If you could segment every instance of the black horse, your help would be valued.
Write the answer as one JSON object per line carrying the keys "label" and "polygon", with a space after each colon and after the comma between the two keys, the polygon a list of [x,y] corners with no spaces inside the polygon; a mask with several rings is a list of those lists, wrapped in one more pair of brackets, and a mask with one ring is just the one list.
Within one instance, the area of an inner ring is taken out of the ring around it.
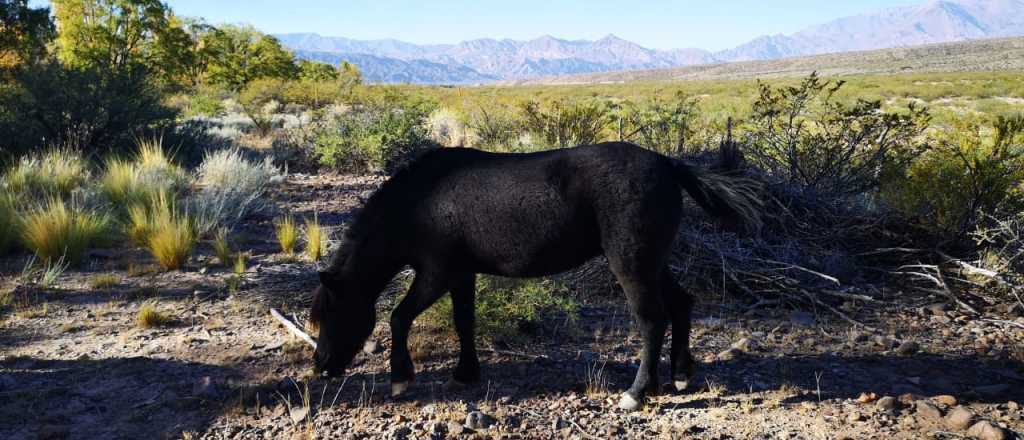
{"label": "black horse", "polygon": [[406,346],[413,319],[450,291],[461,352],[453,379],[464,384],[479,381],[480,368],[474,344],[475,275],[481,273],[510,277],[538,277],[567,271],[603,253],[626,295],[643,339],[640,367],[634,382],[618,403],[623,409],[637,409],[646,394],[658,392],[657,366],[668,323],[672,324],[671,368],[676,387],[682,391],[695,366],[688,348],[692,299],[671,277],[665,266],[682,217],[681,187],[704,209],[720,219],[758,226],[758,207],[751,182],[716,175],[628,143],[601,144],[527,154],[497,154],[456,147],[429,152],[389,180],[369,199],[325,272],[320,272],[320,286],[315,293],[310,319],[320,327],[314,359],[316,372],[341,375],[375,328],[375,304],[382,290],[403,267],[411,266],[417,274],[407,295],[393,311],[390,322],[393,344],[390,358],[392,394],[402,394],[414,377],[414,366]]}

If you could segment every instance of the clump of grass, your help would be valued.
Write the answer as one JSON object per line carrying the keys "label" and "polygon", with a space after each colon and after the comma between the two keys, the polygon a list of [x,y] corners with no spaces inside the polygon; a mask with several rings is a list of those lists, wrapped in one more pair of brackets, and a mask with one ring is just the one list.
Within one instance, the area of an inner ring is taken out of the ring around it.
{"label": "clump of grass", "polygon": [[115,204],[126,204],[132,202],[138,202],[138,194],[140,190],[140,176],[138,168],[131,162],[115,158],[107,160],[104,173],[100,180],[100,190],[109,200]]}
{"label": "clump of grass", "polygon": [[247,269],[247,257],[245,253],[239,252],[236,256],[234,263],[233,268],[234,273],[239,276],[243,275]]}
{"label": "clump of grass", "polygon": [[139,310],[137,317],[137,323],[140,328],[153,328],[168,325],[171,321],[170,317],[157,309],[157,305],[155,301],[149,301],[142,305]]}
{"label": "clump of grass", "polygon": [[94,290],[108,289],[116,286],[121,283],[121,278],[115,274],[111,273],[106,274],[101,274],[90,277],[88,281],[89,287]]}
{"label": "clump of grass", "polygon": [[49,263],[64,257],[70,263],[75,264],[80,261],[86,249],[90,246],[107,239],[109,220],[107,216],[77,206],[73,203],[66,203],[60,198],[52,197],[45,203],[29,210],[22,223],[22,236],[25,246],[32,251],[43,261]]}
{"label": "clump of grass", "polygon": [[323,254],[325,243],[325,235],[322,227],[319,222],[318,217],[315,215],[311,221],[308,217],[305,221],[305,229],[306,253],[310,260],[314,262],[319,261]]}
{"label": "clump of grass", "polygon": [[163,200],[159,198],[153,202],[149,226],[149,234],[146,246],[161,266],[168,270],[177,270],[184,266],[197,240],[196,228],[193,220],[187,212],[179,212],[176,208],[173,200]]}
{"label": "clump of grass", "polygon": [[289,215],[279,219],[275,223],[276,235],[280,246],[282,250],[286,255],[290,256],[294,255],[296,245],[298,241],[298,231],[293,218]]}
{"label": "clump of grass", "polygon": [[0,255],[5,254],[10,248],[20,234],[20,225],[13,195],[9,194],[0,194]]}
{"label": "clump of grass", "polygon": [[231,262],[232,252],[227,236],[228,232],[226,228],[219,228],[216,233],[212,244],[213,246],[214,252],[220,264],[227,266]]}
{"label": "clump of grass", "polygon": [[32,197],[65,197],[85,183],[89,177],[88,164],[80,152],[69,148],[54,148],[39,154],[23,157],[4,177],[4,185],[11,193],[24,195]]}
{"label": "clump of grass", "polygon": [[165,188],[174,188],[180,186],[187,181],[188,177],[185,171],[173,161],[171,157],[165,152],[160,137],[138,141],[138,151],[135,162],[140,174],[140,179]]}

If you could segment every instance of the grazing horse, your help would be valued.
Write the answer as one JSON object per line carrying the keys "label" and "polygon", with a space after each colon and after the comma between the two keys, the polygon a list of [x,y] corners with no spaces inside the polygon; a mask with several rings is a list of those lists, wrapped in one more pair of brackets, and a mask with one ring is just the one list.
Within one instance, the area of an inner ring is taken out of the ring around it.
{"label": "grazing horse", "polygon": [[475,276],[480,273],[509,277],[540,277],[567,271],[603,253],[624,291],[643,340],[640,368],[632,385],[622,396],[618,406],[629,411],[640,407],[647,393],[658,393],[658,362],[668,323],[672,325],[671,365],[673,382],[681,392],[695,367],[688,347],[693,299],[672,278],[666,266],[682,218],[682,188],[706,211],[721,219],[757,227],[759,205],[752,182],[713,174],[628,143],[615,142],[526,154],[498,154],[463,148],[444,148],[427,153],[382,185],[366,203],[325,271],[320,273],[320,284],[315,293],[310,318],[320,329],[314,357],[315,371],[332,376],[342,374],[375,328],[375,301],[391,279],[407,265],[416,270],[412,287],[391,314],[392,349],[390,358],[392,394],[401,395],[415,376],[407,342],[413,319],[450,291],[461,352],[453,379],[464,384],[479,381],[480,367],[474,343]]}

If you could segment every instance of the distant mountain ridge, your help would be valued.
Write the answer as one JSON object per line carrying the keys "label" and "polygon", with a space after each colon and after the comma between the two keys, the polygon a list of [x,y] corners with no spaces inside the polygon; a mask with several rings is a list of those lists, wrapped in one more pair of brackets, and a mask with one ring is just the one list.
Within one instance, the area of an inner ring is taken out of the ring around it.
{"label": "distant mountain ridge", "polygon": [[936,1],[922,5],[894,8],[838,19],[788,35],[761,36],[734,48],[713,53],[699,49],[656,50],[610,35],[595,41],[562,39],[546,36],[527,41],[487,39],[476,39],[453,44],[419,45],[392,39],[374,40],[358,40],[307,33],[280,34],[276,36],[300,57],[334,63],[346,60],[360,66],[369,82],[450,83],[472,83],[606,72],[658,69],[741,61],[766,60],[832,53],[924,45],[938,43],[1024,35],[1024,0],[957,0],[953,1]]}

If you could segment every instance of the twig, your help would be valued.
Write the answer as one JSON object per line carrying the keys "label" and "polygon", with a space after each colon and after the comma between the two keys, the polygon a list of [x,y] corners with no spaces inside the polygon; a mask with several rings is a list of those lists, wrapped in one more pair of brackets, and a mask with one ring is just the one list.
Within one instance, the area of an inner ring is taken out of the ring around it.
{"label": "twig", "polygon": [[271,307],[270,312],[271,316],[281,323],[282,325],[294,335],[304,341],[315,350],[317,346],[316,340],[300,329],[292,322],[286,318],[275,309]]}

